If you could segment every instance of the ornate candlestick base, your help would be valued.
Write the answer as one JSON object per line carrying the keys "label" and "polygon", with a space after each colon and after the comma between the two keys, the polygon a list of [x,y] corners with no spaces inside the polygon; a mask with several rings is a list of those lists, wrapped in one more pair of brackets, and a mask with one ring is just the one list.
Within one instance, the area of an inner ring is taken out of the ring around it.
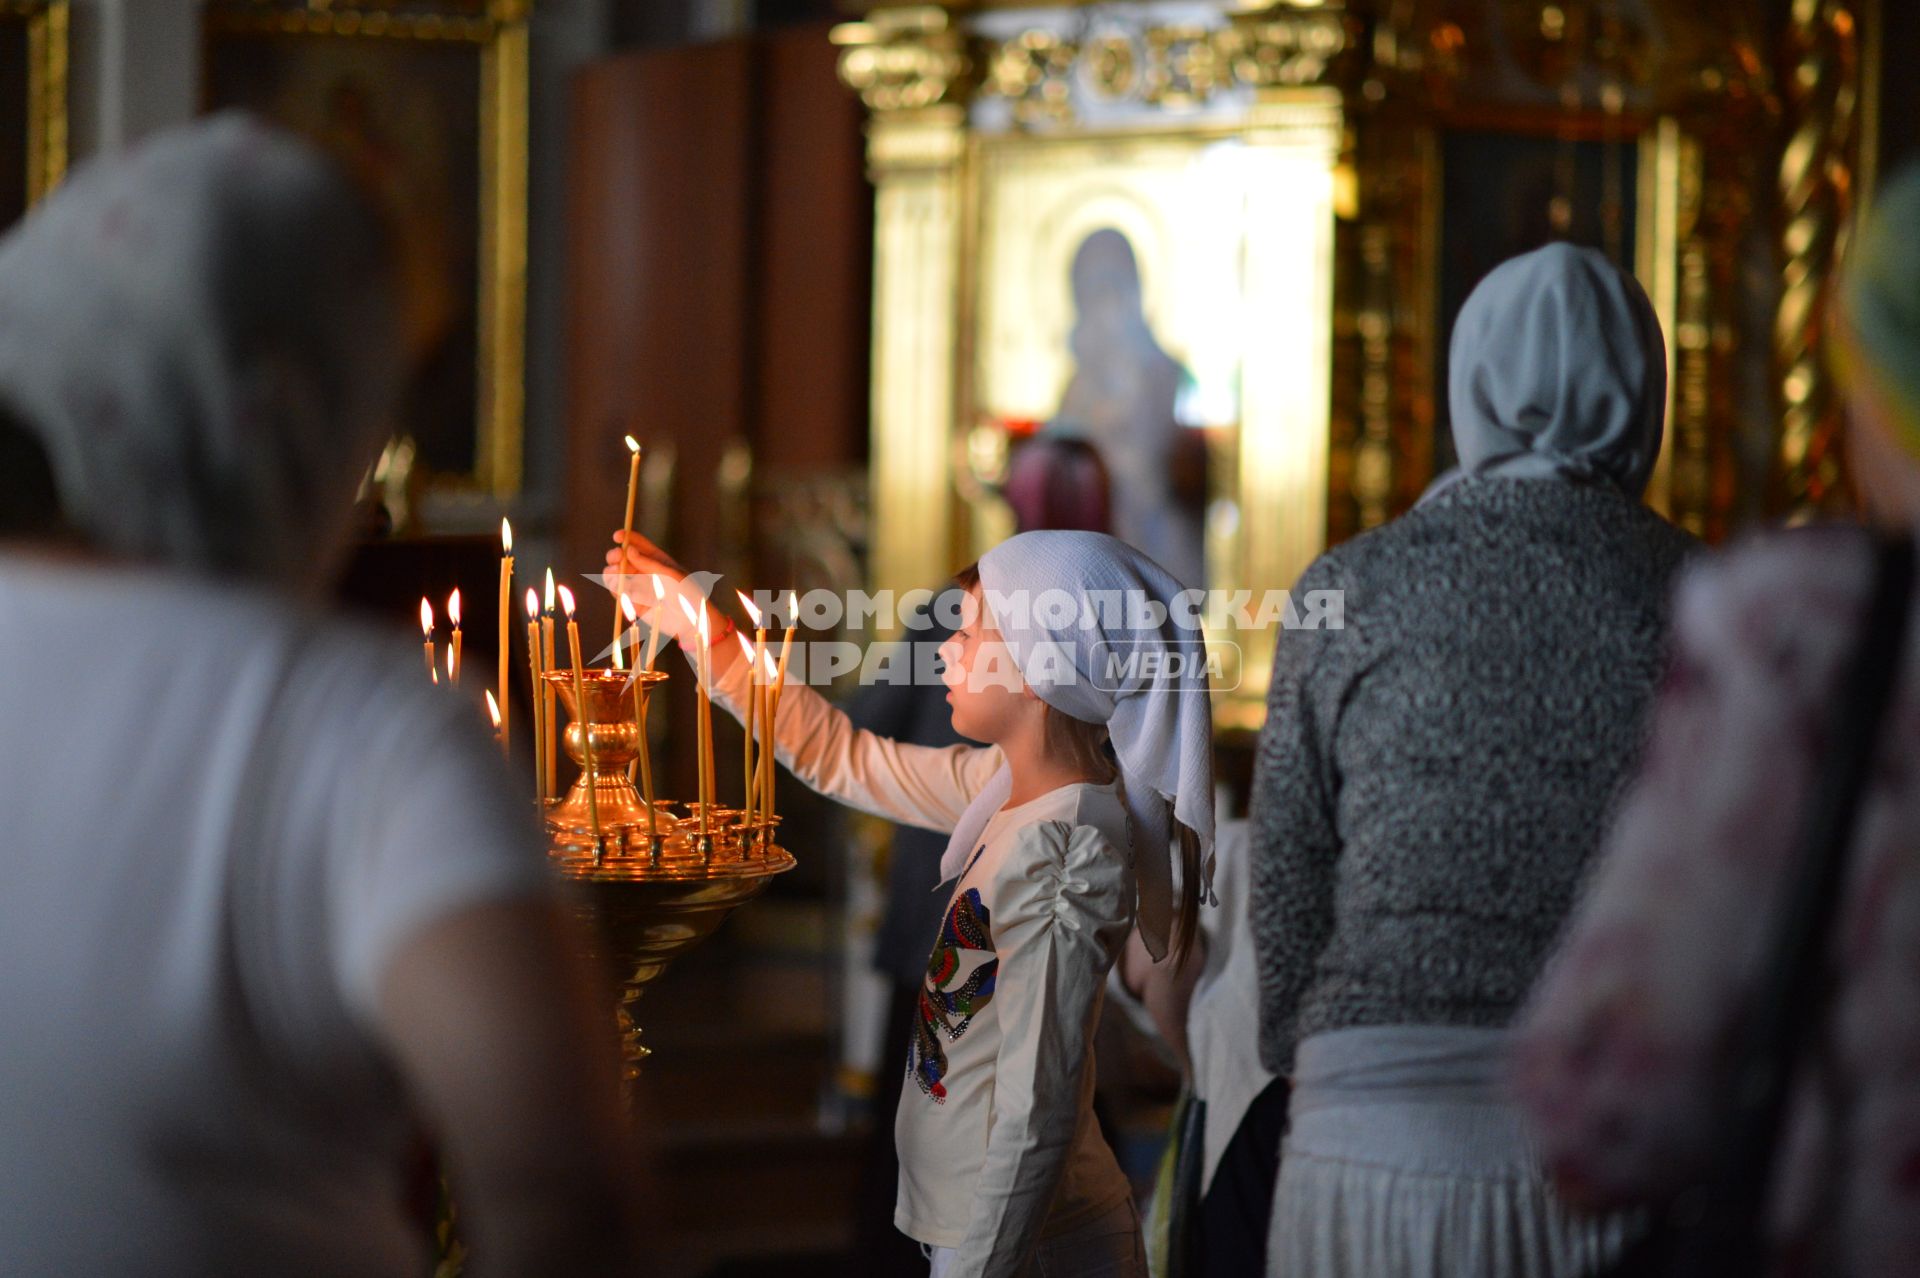
{"label": "ornate candlestick base", "polygon": [[[562,875],[578,886],[594,943],[620,980],[619,1020],[629,1082],[648,1053],[632,1011],[637,998],[674,957],[708,938],[734,909],[762,891],[772,877],[793,867],[795,859],[772,839],[777,817],[743,830],[738,809],[708,808],[708,835],[700,835],[700,805],[690,805],[686,816],[656,795],[651,831],[644,801],[626,775],[627,763],[637,758],[642,742],[629,673],[600,670],[582,672],[585,707],[576,706],[572,670],[554,670],[546,674],[574,721],[564,732],[568,751],[583,772],[567,795],[545,811],[550,853]],[[600,837],[594,835],[580,722],[592,747]],[[638,676],[641,699],[667,676],[650,671]]]}

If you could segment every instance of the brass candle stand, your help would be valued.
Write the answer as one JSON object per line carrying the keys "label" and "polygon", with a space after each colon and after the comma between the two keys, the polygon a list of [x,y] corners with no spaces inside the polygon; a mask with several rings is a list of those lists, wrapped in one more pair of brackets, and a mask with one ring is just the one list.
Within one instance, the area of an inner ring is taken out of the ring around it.
{"label": "brass candle stand", "polygon": [[794,857],[776,843],[777,816],[746,823],[740,810],[713,805],[703,812],[700,803],[676,804],[654,794],[652,823],[645,799],[628,775],[630,763],[650,772],[644,729],[647,699],[668,676],[656,671],[585,670],[580,676],[585,708],[576,705],[574,671],[565,668],[544,674],[571,719],[562,737],[568,754],[582,769],[572,789],[545,811],[550,853],[564,877],[578,886],[596,943],[620,980],[619,1018],[629,1082],[648,1053],[632,1013],[636,1000],[672,959],[708,938],[733,910],[761,892],[773,876],[794,867]]}

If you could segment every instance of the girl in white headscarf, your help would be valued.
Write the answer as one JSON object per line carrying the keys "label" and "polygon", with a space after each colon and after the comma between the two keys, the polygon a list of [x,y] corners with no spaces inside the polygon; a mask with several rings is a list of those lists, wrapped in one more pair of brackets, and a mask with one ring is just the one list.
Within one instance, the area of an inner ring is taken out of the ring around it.
{"label": "girl in white headscarf", "polygon": [[[1091,532],[1030,532],[1001,543],[961,578],[973,607],[942,653],[955,730],[983,747],[918,748],[854,730],[844,715],[802,684],[790,685],[780,707],[777,752],[794,774],[817,791],[894,821],[952,833],[941,867],[952,883],[949,907],[933,947],[906,1066],[910,1080],[895,1123],[902,1171],[895,1224],[928,1248],[936,1278],[1013,1278],[1020,1274],[1146,1276],[1147,1270],[1129,1185],[1094,1125],[1092,1039],[1107,976],[1135,921],[1152,955],[1183,954],[1194,932],[1213,833],[1209,687],[1197,617],[1174,608],[1182,589],[1163,569],[1115,538]],[[712,648],[718,697],[731,708],[744,704],[747,664],[716,613]],[[684,574],[643,537],[623,535],[608,564],[625,573]],[[1186,889],[1176,911],[1171,861],[1177,852]],[[695,642],[683,617],[673,628],[683,642]]]}

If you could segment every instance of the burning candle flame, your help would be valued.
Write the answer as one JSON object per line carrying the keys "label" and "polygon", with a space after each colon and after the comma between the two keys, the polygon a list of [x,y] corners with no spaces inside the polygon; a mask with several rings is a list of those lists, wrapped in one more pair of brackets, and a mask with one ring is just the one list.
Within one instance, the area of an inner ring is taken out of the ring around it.
{"label": "burning candle flame", "polygon": [[486,703],[493,727],[497,730],[500,726],[501,718],[499,706],[492,691],[488,689],[485,693]]}
{"label": "burning candle flame", "polygon": [[568,587],[562,585],[557,588],[561,607],[570,621],[573,617],[575,612],[575,602],[573,594]]}
{"label": "burning candle flame", "polygon": [[448,600],[447,610],[450,621],[455,628],[459,628],[461,624],[461,601],[460,590],[456,587],[451,593]]}
{"label": "burning candle flame", "polygon": [[753,663],[753,649],[744,632],[736,631],[736,637],[743,653],[748,661],[750,670]]}
{"label": "burning candle flame", "polygon": [[513,540],[510,522],[504,517],[501,524],[501,532],[502,552],[503,556],[511,556],[513,548]]}
{"label": "burning candle flame", "polygon": [[455,673],[455,660],[454,649],[449,645],[445,651],[445,663],[447,671],[447,676],[450,682],[453,680]]}
{"label": "burning candle flame", "polygon": [[665,599],[666,589],[663,578],[658,574],[649,574],[649,581],[654,594],[656,603]]}
{"label": "burning candle flame", "polygon": [[694,609],[685,596],[676,596],[677,601],[688,622],[697,626],[700,624]]}
{"label": "burning candle flame", "polygon": [[799,607],[797,592],[790,589],[789,594],[787,625],[791,627],[797,624],[798,611]]}
{"label": "burning candle flame", "polygon": [[525,594],[524,601],[527,616],[530,621],[537,619],[540,612],[539,595],[533,587],[528,587]]}
{"label": "burning candle flame", "polygon": [[777,669],[773,654],[769,651],[763,651],[762,656],[766,681],[770,684],[775,680]]}
{"label": "burning candle flame", "polygon": [[638,618],[636,609],[630,597],[623,592],[619,595],[621,609],[626,619],[630,623],[636,622]]}
{"label": "burning candle flame", "polygon": [[754,604],[744,591],[736,590],[736,594],[757,629],[763,625],[763,617],[761,612]]}
{"label": "burning candle flame", "polygon": [[430,638],[433,630],[434,616],[433,610],[429,600],[423,596],[420,607],[420,618],[423,635]]}
{"label": "burning candle flame", "polygon": [[550,566],[545,572],[545,589],[544,596],[546,612],[552,612],[555,607],[555,595],[556,589],[555,580]]}
{"label": "burning candle flame", "polygon": [[625,444],[636,457],[641,453],[641,447],[634,437],[630,434],[625,436]]}

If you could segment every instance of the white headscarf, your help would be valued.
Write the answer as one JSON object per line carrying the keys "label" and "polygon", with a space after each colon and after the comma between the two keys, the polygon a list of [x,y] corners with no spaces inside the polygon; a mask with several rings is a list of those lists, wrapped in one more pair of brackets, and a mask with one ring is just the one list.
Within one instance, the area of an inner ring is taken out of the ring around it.
{"label": "white headscarf", "polygon": [[236,112],[157,135],[129,152],[83,167],[0,243],[0,398],[47,452],[66,520],[100,550],[118,556],[301,585],[344,544],[354,488],[385,430],[398,376],[397,324],[383,238],[375,216],[319,152]]}
{"label": "white headscarf", "polygon": [[1451,340],[1449,401],[1452,433],[1465,474],[1609,480],[1635,499],[1642,494],[1660,452],[1666,397],[1666,358],[1658,320],[1639,283],[1595,250],[1556,243],[1502,263],[1475,288],[1460,312]]}
{"label": "white headscarf", "polygon": [[[1079,720],[1107,725],[1130,814],[1140,933],[1153,957],[1164,957],[1172,927],[1171,819],[1176,818],[1198,834],[1203,853],[1203,883],[1183,885],[1186,891],[1210,892],[1214,822],[1210,694],[1197,611],[1171,608],[1183,589],[1165,570],[1127,544],[1103,533],[1040,530],[1015,536],[984,555],[978,566],[984,597],[1009,653],[1028,685],[1048,706]],[[984,826],[1010,795],[1011,775],[1004,767],[961,815],[942,862],[943,875],[958,874]],[[1146,611],[1156,603],[1164,616],[1156,625]]]}

